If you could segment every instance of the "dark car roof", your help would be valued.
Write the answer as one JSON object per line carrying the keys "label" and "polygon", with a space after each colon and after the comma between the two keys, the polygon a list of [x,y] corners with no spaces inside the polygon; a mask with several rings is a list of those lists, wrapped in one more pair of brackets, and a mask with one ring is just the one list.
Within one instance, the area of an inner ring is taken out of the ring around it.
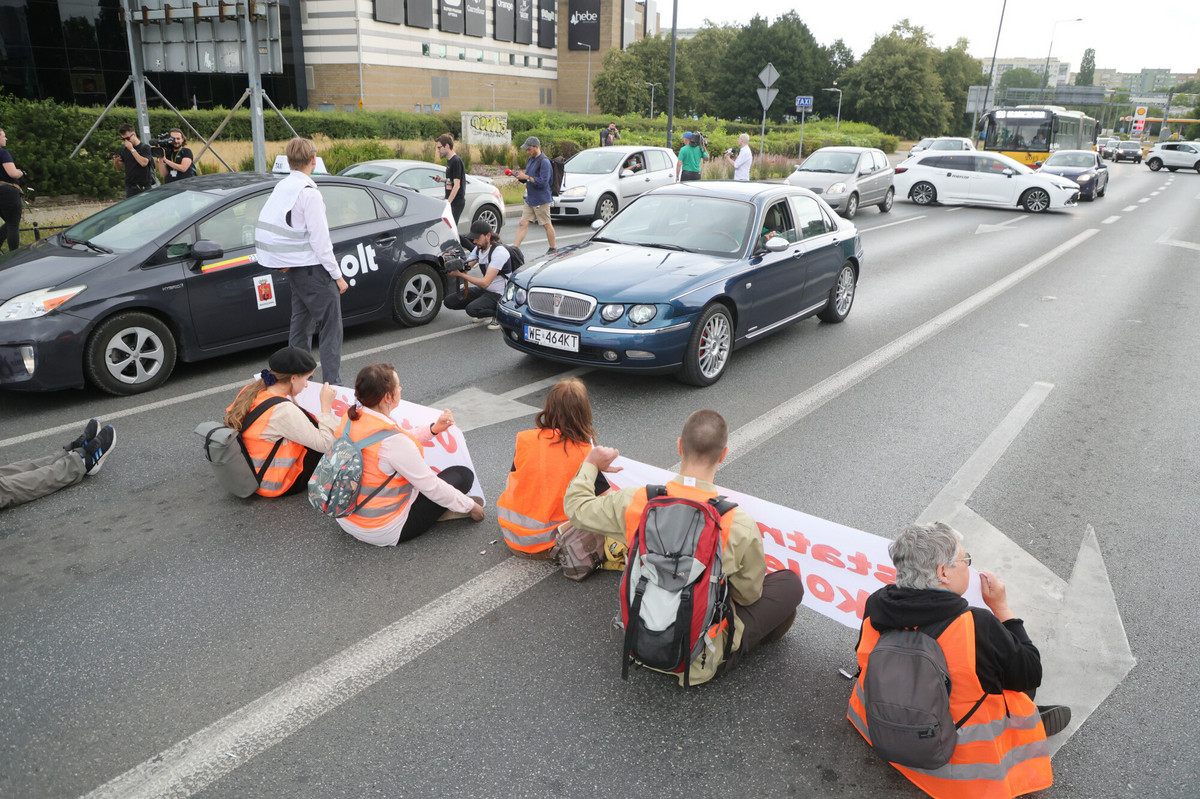
{"label": "dark car roof", "polygon": [[655,194],[690,194],[702,196],[709,196],[753,202],[760,202],[775,196],[788,193],[807,192],[807,190],[789,185],[738,181],[717,181],[691,181],[672,184],[655,189]]}

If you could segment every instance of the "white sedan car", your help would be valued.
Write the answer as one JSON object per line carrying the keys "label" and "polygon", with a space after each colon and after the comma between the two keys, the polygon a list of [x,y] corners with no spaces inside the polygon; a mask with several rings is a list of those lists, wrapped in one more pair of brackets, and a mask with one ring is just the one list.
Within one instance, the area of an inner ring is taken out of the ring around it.
{"label": "white sedan car", "polygon": [[676,155],[670,148],[649,146],[613,146],[592,148],[580,152],[565,162],[563,186],[560,194],[552,198],[551,215],[553,219],[602,220],[607,221],[636,197],[653,189],[676,182]]}
{"label": "white sedan car", "polygon": [[1080,193],[1078,184],[1066,178],[1035,171],[1013,159],[999,153],[926,151],[908,159],[895,168],[894,184],[897,197],[904,197],[919,205],[945,203],[1021,207],[1033,213],[1076,205]]}
{"label": "white sedan car", "polygon": [[[401,159],[382,159],[355,164],[342,170],[339,175],[380,182],[409,188],[422,194],[436,198],[444,198],[445,190],[444,182],[445,165],[421,161]],[[495,232],[499,232],[504,222],[505,206],[501,193],[490,179],[468,174],[463,215],[458,223],[459,235],[468,235],[471,225],[476,221],[485,221]]]}

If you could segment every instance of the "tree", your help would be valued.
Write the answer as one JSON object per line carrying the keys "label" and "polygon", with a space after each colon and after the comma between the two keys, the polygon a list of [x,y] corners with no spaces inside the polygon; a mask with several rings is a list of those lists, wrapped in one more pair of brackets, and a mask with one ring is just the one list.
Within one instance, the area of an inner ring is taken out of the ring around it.
{"label": "tree", "polygon": [[[601,70],[592,80],[597,102],[603,113],[618,115],[633,113],[649,114],[650,92],[646,82],[660,83],[655,92],[656,110],[666,110],[669,80],[669,40],[661,36],[645,38],[633,44],[626,50],[613,49],[606,53]],[[677,59],[676,72],[676,109],[691,109],[695,103],[696,89],[690,66]]]}
{"label": "tree", "polygon": [[[700,114],[716,115],[716,109],[720,76],[720,65],[730,44],[736,37],[739,29],[732,25],[717,25],[707,20],[703,26],[694,37],[679,42],[677,56],[677,74],[683,69],[693,77],[693,104],[688,107]],[[664,99],[660,107],[666,111],[666,82],[659,89]],[[677,92],[681,89],[677,80]],[[682,107],[677,100],[677,107]]]}
{"label": "tree", "polygon": [[832,65],[835,79],[855,64],[855,60],[853,52],[840,37],[831,45],[825,48],[826,54]]}
{"label": "tree", "polygon": [[936,67],[938,74],[941,79],[944,98],[951,104],[949,134],[971,136],[970,121],[966,112],[966,104],[969,86],[982,85],[986,80],[979,60],[969,55],[968,51],[969,43],[965,38],[960,38],[953,47],[949,47],[940,53]]}
{"label": "tree", "polygon": [[610,115],[622,115],[639,112],[639,109],[648,108],[649,92],[643,81],[641,69],[636,56],[614,47],[605,54],[601,70],[594,76],[592,84],[596,103],[603,114]]}
{"label": "tree", "polygon": [[1089,48],[1085,50],[1075,82],[1075,86],[1090,86],[1094,85],[1095,62],[1095,49]]}
{"label": "tree", "polygon": [[998,93],[1010,88],[1041,88],[1042,78],[1037,72],[1024,68],[1014,68],[1004,72],[998,84]]}
{"label": "tree", "polygon": [[929,37],[923,28],[913,26],[906,18],[898,23],[888,35],[878,37],[859,62],[842,76],[840,83],[845,92],[844,117],[850,108],[852,118],[872,124],[889,133],[909,138],[944,134],[950,127],[951,103],[944,97],[942,79],[937,71],[941,55],[929,45]]}

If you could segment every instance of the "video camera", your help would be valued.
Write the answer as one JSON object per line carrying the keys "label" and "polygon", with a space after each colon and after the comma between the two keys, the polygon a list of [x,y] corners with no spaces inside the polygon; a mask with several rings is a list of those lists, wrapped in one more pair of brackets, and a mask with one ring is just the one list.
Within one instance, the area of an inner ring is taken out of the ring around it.
{"label": "video camera", "polygon": [[175,147],[174,140],[169,132],[152,138],[147,143],[151,148],[151,156],[154,158],[160,158],[165,157],[167,150],[174,151]]}
{"label": "video camera", "polygon": [[707,150],[709,142],[707,136],[701,132],[697,131],[693,133],[693,140],[703,149]]}

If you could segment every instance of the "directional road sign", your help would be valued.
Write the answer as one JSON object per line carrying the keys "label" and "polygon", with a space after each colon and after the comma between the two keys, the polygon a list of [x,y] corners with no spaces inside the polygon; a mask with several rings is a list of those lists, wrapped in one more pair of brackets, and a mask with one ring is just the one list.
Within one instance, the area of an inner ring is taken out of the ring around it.
{"label": "directional road sign", "polygon": [[768,63],[764,69],[760,72],[758,76],[765,87],[770,87],[778,79],[779,74],[772,64]]}
{"label": "directional road sign", "polygon": [[770,107],[778,93],[778,89],[762,88],[758,88],[757,90],[764,112]]}

